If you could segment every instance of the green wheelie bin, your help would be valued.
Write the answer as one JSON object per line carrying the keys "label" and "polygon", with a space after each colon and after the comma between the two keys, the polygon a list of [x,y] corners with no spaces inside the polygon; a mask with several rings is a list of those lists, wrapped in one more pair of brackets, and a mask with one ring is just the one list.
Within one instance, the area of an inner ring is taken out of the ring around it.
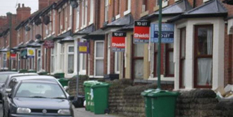
{"label": "green wheelie bin", "polygon": [[108,98],[109,84],[107,83],[106,83],[101,82],[97,83],[91,86],[91,88],[93,91],[93,101],[94,103],[93,104],[95,105],[91,106],[91,110],[93,106],[94,110],[94,113],[97,114],[104,114],[106,109],[108,109]]}
{"label": "green wheelie bin", "polygon": [[65,78],[62,78],[58,79],[58,80],[64,88],[64,86],[68,86],[68,84],[69,80]]}
{"label": "green wheelie bin", "polygon": [[145,111],[146,117],[152,117],[152,99],[151,101],[152,98],[147,95],[155,90],[156,89],[149,89],[144,91],[140,94],[144,97],[145,109]]}
{"label": "green wheelie bin", "polygon": [[85,98],[86,104],[86,110],[88,111],[92,110],[90,109],[91,107],[91,99],[92,101],[91,92],[91,86],[99,81],[85,81],[83,85],[84,85]]}
{"label": "green wheelie bin", "polygon": [[156,90],[152,92],[147,95],[152,98],[152,117],[175,117],[175,110],[177,97],[181,94],[177,92],[173,92],[161,90]]}

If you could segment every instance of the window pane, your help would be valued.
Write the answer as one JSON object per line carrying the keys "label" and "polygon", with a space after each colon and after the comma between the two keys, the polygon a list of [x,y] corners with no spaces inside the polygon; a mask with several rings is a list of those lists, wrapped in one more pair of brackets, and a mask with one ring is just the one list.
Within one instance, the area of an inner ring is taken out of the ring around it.
{"label": "window pane", "polygon": [[169,66],[168,70],[170,71],[168,71],[169,73],[167,74],[172,75],[174,74],[174,67],[173,56],[173,52],[169,52]]}
{"label": "window pane", "polygon": [[96,60],[96,67],[95,65],[96,69],[96,76],[103,76],[103,60]]}
{"label": "window pane", "polygon": [[[40,63],[41,59],[39,58],[37,61],[37,69],[38,71],[42,68],[40,68]],[[52,67],[52,66],[51,65],[51,67]]]}
{"label": "window pane", "polygon": [[213,31],[212,27],[200,27],[202,28],[198,28],[197,37],[198,35],[198,47],[197,45],[198,49],[197,54],[200,55],[212,55],[213,47]]}
{"label": "window pane", "polygon": [[[139,60],[135,60],[135,64],[134,62],[135,65],[134,68],[135,66],[134,71],[134,76],[136,79],[140,79],[143,78],[143,59]],[[144,45],[142,44],[137,44],[140,45]]]}
{"label": "window pane", "polygon": [[96,45],[96,57],[104,57],[104,43],[102,42],[97,42]]}
{"label": "window pane", "polygon": [[182,87],[185,87],[185,74],[186,70],[185,65],[185,60],[180,61],[182,62]]}
{"label": "window pane", "polygon": [[134,57],[143,57],[144,56],[143,51],[144,53],[144,44],[134,44]]}
{"label": "window pane", "polygon": [[69,52],[74,52],[74,47],[69,47],[69,51],[68,49]]}
{"label": "window pane", "polygon": [[211,83],[212,81],[212,58],[199,58],[198,61],[198,85],[204,86],[209,85],[213,84]]}
{"label": "window pane", "polygon": [[186,29],[181,29],[181,57],[185,57],[185,53],[186,41]]}
{"label": "window pane", "polygon": [[73,73],[74,71],[74,55],[73,54],[69,54],[68,57],[68,73]]}

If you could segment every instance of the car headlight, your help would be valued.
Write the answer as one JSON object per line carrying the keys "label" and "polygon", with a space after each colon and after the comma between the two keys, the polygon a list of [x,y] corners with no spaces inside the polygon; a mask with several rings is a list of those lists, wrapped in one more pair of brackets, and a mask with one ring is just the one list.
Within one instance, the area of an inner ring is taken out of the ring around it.
{"label": "car headlight", "polygon": [[71,115],[71,114],[70,110],[66,109],[60,109],[59,111],[58,109],[58,114],[61,115]]}
{"label": "car headlight", "polygon": [[23,114],[27,114],[31,113],[31,109],[27,108],[17,108],[17,113]]}

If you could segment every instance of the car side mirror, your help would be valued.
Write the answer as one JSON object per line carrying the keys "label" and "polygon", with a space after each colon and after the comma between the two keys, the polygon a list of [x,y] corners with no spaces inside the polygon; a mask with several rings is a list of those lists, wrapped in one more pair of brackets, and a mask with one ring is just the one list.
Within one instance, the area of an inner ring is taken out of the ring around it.
{"label": "car side mirror", "polygon": [[6,93],[10,94],[12,90],[11,88],[6,88],[5,91]]}
{"label": "car side mirror", "polygon": [[73,96],[68,96],[68,100],[74,100],[75,97]]}

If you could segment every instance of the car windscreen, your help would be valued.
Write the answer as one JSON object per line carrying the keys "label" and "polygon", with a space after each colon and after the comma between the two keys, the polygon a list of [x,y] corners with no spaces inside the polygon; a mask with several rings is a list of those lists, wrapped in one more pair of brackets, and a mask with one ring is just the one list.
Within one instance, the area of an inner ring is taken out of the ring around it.
{"label": "car windscreen", "polygon": [[34,83],[28,82],[24,82],[22,83],[21,83],[15,95],[15,97],[33,98],[55,98],[64,99],[66,98],[65,94],[59,85],[54,83]]}
{"label": "car windscreen", "polygon": [[4,83],[5,82],[7,78],[10,74],[0,74],[0,83]]}

